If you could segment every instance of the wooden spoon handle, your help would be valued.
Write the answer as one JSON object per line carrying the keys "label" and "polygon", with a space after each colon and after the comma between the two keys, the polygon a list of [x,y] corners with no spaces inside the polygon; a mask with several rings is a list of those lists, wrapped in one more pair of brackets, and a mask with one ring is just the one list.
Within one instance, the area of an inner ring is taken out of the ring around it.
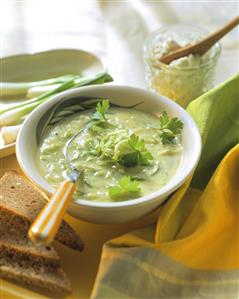
{"label": "wooden spoon handle", "polygon": [[51,243],[54,239],[66,210],[75,190],[75,183],[73,183],[69,180],[65,180],[61,185],[55,194],[51,198],[47,204],[46,204],[33,223],[30,228],[28,232],[29,237],[33,242],[47,244]]}
{"label": "wooden spoon handle", "polygon": [[160,61],[166,64],[168,64],[172,61],[179,58],[187,56],[190,54],[198,54],[202,55],[208,51],[212,46],[226,34],[239,24],[239,16],[238,16],[225,25],[220,29],[210,35],[194,45],[189,45],[180,49],[179,49],[160,58]]}
{"label": "wooden spoon handle", "polygon": [[239,24],[239,16],[238,16],[235,18],[220,29],[215,32],[204,39],[200,42],[199,41],[198,46],[197,53],[198,53],[202,55],[208,51],[211,47],[225,35],[235,27]]}

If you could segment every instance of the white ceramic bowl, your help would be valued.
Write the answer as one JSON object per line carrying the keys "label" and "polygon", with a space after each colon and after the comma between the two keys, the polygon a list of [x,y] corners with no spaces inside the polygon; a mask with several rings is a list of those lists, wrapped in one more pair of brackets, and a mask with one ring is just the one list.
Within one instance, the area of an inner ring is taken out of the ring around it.
{"label": "white ceramic bowl", "polygon": [[36,128],[39,121],[43,114],[51,107],[61,100],[67,101],[78,96],[101,97],[108,98],[111,102],[118,103],[122,105],[129,105],[142,102],[137,108],[138,109],[158,116],[163,110],[167,111],[170,116],[176,116],[182,120],[184,124],[182,139],[182,143],[184,151],[182,161],[174,177],[163,188],[158,191],[139,198],[126,201],[109,203],[107,202],[93,202],[85,200],[79,200],[76,204],[72,201],[68,209],[69,214],[83,220],[100,223],[117,223],[130,221],[136,219],[149,213],[163,203],[168,196],[182,185],[190,176],[193,172],[199,160],[201,149],[201,140],[199,132],[194,122],[187,112],[174,102],[156,94],[145,90],[133,87],[105,84],[78,88],[64,92],[41,105],[32,112],[25,121],[20,131],[17,139],[16,148],[17,158],[21,168],[27,177],[38,187],[49,195],[54,192],[53,188],[46,182],[37,169],[36,160],[37,145],[36,138]]}

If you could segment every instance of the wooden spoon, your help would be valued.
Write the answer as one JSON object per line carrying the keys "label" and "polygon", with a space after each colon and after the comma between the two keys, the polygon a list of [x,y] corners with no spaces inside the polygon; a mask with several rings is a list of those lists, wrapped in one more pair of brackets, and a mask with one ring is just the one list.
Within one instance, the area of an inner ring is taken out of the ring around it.
{"label": "wooden spoon", "polygon": [[220,29],[193,45],[188,45],[161,57],[160,61],[166,64],[168,64],[172,61],[179,58],[187,56],[190,54],[198,54],[202,55],[206,53],[214,44],[230,31],[239,24],[239,16],[238,16],[225,25]]}

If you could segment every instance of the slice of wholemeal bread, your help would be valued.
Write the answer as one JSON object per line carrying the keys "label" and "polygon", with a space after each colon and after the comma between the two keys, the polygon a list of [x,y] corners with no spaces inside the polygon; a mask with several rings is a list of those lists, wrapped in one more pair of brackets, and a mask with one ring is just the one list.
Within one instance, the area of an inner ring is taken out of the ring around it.
{"label": "slice of wholemeal bread", "polygon": [[28,268],[26,272],[26,268],[19,264],[14,264],[13,265],[11,261],[3,265],[0,266],[0,277],[3,278],[33,287],[46,290],[55,294],[56,293],[71,294],[71,290],[70,286],[67,281],[63,271],[59,269],[53,272],[50,272],[46,269],[37,271],[32,268]]}
{"label": "slice of wholemeal bread", "polygon": [[[49,258],[49,256],[38,254],[32,253],[28,248],[23,246],[19,246],[16,244],[8,244],[8,243],[4,241],[0,241],[0,259],[4,258],[6,260],[7,258],[12,260],[10,261],[17,263],[19,262],[17,261],[26,261],[28,265],[34,267],[35,265],[40,266],[38,265],[53,267],[51,268],[56,268],[60,267],[59,261],[59,257],[55,258]],[[1,264],[0,262],[0,266],[1,268]]]}
{"label": "slice of wholemeal bread", "polygon": [[3,244],[9,248],[13,249],[17,252],[22,252],[28,254],[32,256],[32,258],[39,259],[37,258],[41,257],[50,261],[55,261],[59,262],[59,257],[57,253],[53,247],[49,245],[41,245],[43,244],[38,245],[34,244],[30,241],[26,235],[24,235],[17,233],[9,233],[9,231],[5,231],[5,232],[0,233],[0,247],[2,243]]}
{"label": "slice of wholemeal bread", "polygon": [[[38,190],[33,187],[33,192],[31,192],[31,185],[24,179],[15,172],[8,172],[0,181],[0,277],[29,285],[29,286],[48,291],[55,294],[67,294],[71,293],[71,287],[70,282],[61,268],[59,261],[59,257],[57,253],[51,245],[39,245],[33,244],[28,238],[27,233],[34,216],[37,212],[35,210],[31,212],[31,201],[41,200],[41,193],[37,194]],[[60,240],[67,245],[77,249],[81,248],[81,241],[69,226],[70,232],[73,232],[73,241],[69,241],[67,236],[68,228],[66,223],[65,231],[61,232]],[[43,196],[43,205],[46,202]],[[36,209],[36,205],[32,206]],[[18,186],[21,186],[20,191]]]}
{"label": "slice of wholemeal bread", "polygon": [[30,286],[35,287],[46,290],[56,293],[71,294],[71,287],[70,282],[63,271],[60,265],[57,261],[51,262],[41,257],[37,260],[32,258],[29,254],[19,251],[14,250],[14,249],[4,245],[5,244],[0,244],[0,277],[3,278],[13,280]]}
{"label": "slice of wholemeal bread", "polygon": [[[44,206],[47,199],[45,195],[34,186],[26,179],[14,171],[7,171],[0,180],[0,224],[0,235],[2,231],[10,230],[20,232],[26,236],[30,225]],[[55,239],[67,246],[80,251],[83,249],[83,243],[79,236],[75,232],[70,225],[63,220]]]}

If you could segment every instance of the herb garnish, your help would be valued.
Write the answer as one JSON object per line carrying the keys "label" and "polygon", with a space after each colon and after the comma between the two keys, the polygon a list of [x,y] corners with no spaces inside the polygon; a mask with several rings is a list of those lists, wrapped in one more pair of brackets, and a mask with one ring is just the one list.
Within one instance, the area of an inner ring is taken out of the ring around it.
{"label": "herb garnish", "polygon": [[88,122],[88,127],[91,128],[96,131],[101,130],[101,127],[108,124],[108,119],[106,118],[106,114],[110,106],[109,104],[109,100],[107,99],[102,100],[102,101],[97,103],[96,110],[91,117],[91,119],[89,123]]}
{"label": "herb garnish", "polygon": [[118,163],[126,167],[133,167],[138,165],[142,165],[146,166],[150,164],[150,160],[153,160],[153,157],[146,147],[145,144],[144,140],[139,138],[135,133],[131,134],[128,140],[128,144],[129,146],[127,150],[126,148],[126,153],[122,153],[119,157],[118,159]]}
{"label": "herb garnish", "polygon": [[161,142],[164,144],[168,144],[176,142],[175,141],[175,137],[180,134],[183,128],[183,122],[179,119],[176,117],[174,117],[170,119],[166,111],[163,111],[162,115],[159,118],[161,132],[160,133]]}
{"label": "herb garnish", "polygon": [[108,187],[108,192],[110,196],[115,197],[128,195],[130,193],[134,193],[136,194],[140,192],[141,190],[140,186],[140,182],[136,180],[132,180],[130,176],[123,176],[117,183],[116,185]]}
{"label": "herb garnish", "polygon": [[118,129],[114,132],[103,132],[105,133],[102,137],[102,134],[99,134],[92,140],[87,144],[87,149],[89,153],[102,159],[105,159],[112,163],[117,163],[125,167],[148,166],[153,158],[152,154],[148,150],[145,145],[144,140],[139,138],[136,134],[133,133],[129,136],[129,131],[124,129]]}
{"label": "herb garnish", "polygon": [[93,121],[107,121],[106,116],[107,115],[105,115],[109,108],[109,100],[107,99],[105,99],[100,102],[98,102],[96,108],[96,112],[91,116],[93,117],[91,117]]}

